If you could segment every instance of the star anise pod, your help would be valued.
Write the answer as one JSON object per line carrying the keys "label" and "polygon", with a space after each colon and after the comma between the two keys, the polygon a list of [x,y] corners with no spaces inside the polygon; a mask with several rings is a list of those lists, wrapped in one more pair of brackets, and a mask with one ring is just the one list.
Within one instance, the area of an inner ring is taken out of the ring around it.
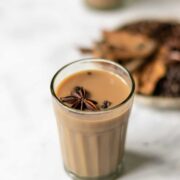
{"label": "star anise pod", "polygon": [[71,93],[71,95],[70,96],[62,97],[60,99],[62,102],[67,104],[72,108],[80,110],[84,111],[83,110],[95,111],[99,110],[98,106],[96,105],[99,104],[95,101],[90,99],[89,97],[90,95],[88,91],[87,91],[82,87],[76,86],[78,87],[75,87]]}
{"label": "star anise pod", "polygon": [[111,102],[107,100],[105,100],[102,105],[101,108],[103,109],[107,109],[111,104]]}

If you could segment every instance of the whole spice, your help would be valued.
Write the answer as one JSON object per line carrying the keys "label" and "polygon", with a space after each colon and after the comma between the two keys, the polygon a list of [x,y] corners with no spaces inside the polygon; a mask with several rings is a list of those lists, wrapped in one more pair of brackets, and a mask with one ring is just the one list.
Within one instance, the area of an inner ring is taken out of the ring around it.
{"label": "whole spice", "polygon": [[64,103],[68,105],[72,108],[80,110],[84,111],[83,110],[95,111],[99,110],[98,105],[97,107],[97,102],[93,100],[89,99],[90,94],[88,93],[90,92],[86,91],[83,87],[76,86],[78,87],[75,87],[71,93],[71,95],[70,96],[62,97],[59,99],[63,102],[61,103]]}
{"label": "whole spice", "polygon": [[106,100],[105,100],[102,105],[101,108],[103,109],[107,109],[111,104],[111,102]]}
{"label": "whole spice", "polygon": [[[135,22],[127,24],[117,29],[109,31],[104,29],[102,32],[102,37],[99,41],[95,42],[94,46],[90,49],[82,48],[81,51],[83,53],[90,53],[93,57],[102,58],[108,59],[112,61],[115,61],[126,67],[132,74],[135,80],[136,86],[136,93],[151,96],[180,97],[180,68],[179,70],[180,62],[180,23],[172,21],[142,20],[144,21]],[[106,103],[101,106],[102,109],[106,107]],[[173,78],[169,78],[173,73]]]}

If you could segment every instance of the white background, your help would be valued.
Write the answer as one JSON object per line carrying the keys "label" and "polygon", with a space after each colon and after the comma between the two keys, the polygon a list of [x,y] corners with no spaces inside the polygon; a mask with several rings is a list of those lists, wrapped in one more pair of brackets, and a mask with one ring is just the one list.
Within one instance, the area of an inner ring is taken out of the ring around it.
{"label": "white background", "polygon": [[[125,8],[112,12],[103,12],[93,11],[85,7],[81,0],[0,0],[0,180],[69,180],[63,169],[61,157],[59,150],[58,138],[56,124],[51,105],[51,97],[49,87],[50,81],[54,73],[63,65],[69,62],[83,57],[77,50],[79,45],[89,45],[98,38],[102,29],[115,27],[120,24],[137,17],[173,17],[180,18],[180,1],[176,0],[132,0],[132,4]],[[154,109],[140,105],[135,102],[130,121],[127,141],[125,171],[122,180],[176,180],[180,179],[180,112],[176,111],[166,111]]]}

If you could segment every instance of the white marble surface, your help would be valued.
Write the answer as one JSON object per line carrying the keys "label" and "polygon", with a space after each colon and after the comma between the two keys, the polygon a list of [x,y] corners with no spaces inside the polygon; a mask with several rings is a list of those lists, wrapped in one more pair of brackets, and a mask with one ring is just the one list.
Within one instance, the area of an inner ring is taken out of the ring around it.
{"label": "white marble surface", "polygon": [[[82,1],[78,0],[0,0],[0,180],[67,180],[69,179],[63,170],[61,156],[59,152],[58,138],[55,120],[51,105],[51,97],[49,89],[49,84],[52,76],[58,68],[68,62],[78,59],[83,57],[77,52],[77,46],[81,44],[89,45],[91,41],[97,38],[101,29],[106,28],[111,28],[130,19],[134,19],[137,17],[180,17],[180,1],[176,0],[133,0],[132,5],[123,9],[113,12],[102,12],[92,11],[83,6]],[[139,105],[135,102],[130,122],[127,141],[126,166],[124,175],[119,179],[126,180],[176,180],[180,179],[180,112],[176,111],[169,111],[157,110]]]}

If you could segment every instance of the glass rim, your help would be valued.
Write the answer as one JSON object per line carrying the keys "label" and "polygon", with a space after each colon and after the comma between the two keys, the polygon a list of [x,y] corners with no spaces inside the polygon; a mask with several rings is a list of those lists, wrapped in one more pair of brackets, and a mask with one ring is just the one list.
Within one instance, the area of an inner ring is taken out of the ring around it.
{"label": "glass rim", "polygon": [[[50,90],[52,95],[59,104],[64,108],[69,111],[74,113],[88,115],[86,114],[93,115],[101,114],[105,113],[110,112],[122,106],[128,102],[130,100],[134,93],[135,89],[135,83],[133,78],[129,71],[126,68],[119,64],[115,62],[111,61],[107,59],[97,58],[83,58],[85,59],[76,60],[69,63],[61,67],[54,75],[51,81],[50,86]],[[99,111],[83,111],[71,108],[60,101],[60,100],[57,96],[54,89],[54,83],[57,76],[60,72],[69,66],[83,61],[96,62],[104,62],[115,66],[121,69],[127,73],[129,77],[132,84],[131,90],[129,94],[126,98],[125,100],[118,104],[110,108],[101,110]]]}

